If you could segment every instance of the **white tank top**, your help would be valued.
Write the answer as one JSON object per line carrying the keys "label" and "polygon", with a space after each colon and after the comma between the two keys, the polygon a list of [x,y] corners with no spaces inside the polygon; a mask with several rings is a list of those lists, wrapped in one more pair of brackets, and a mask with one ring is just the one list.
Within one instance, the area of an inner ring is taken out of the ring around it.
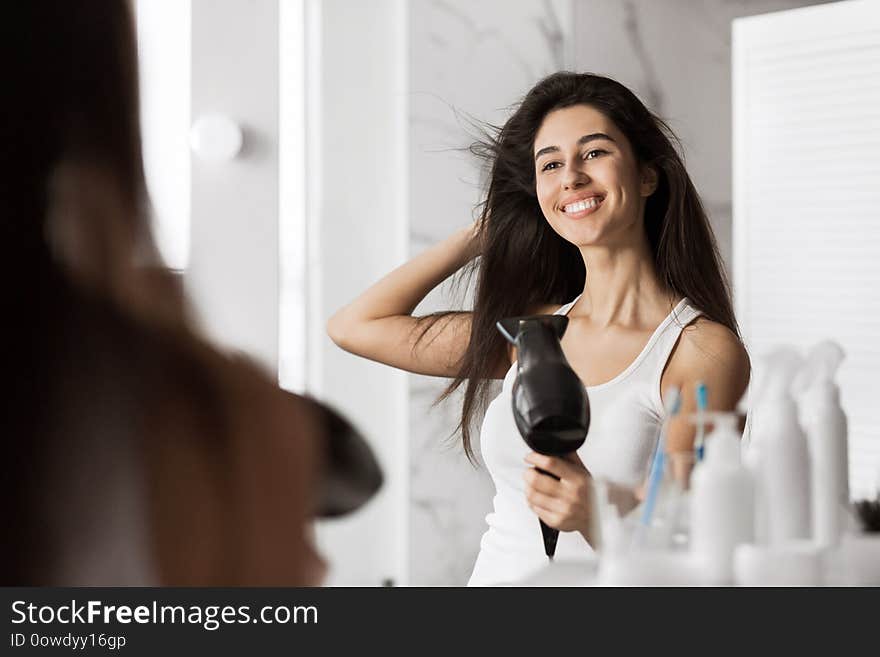
{"label": "white tank top", "polygon": [[[584,445],[576,452],[593,476],[628,486],[637,486],[645,479],[657,441],[664,412],[660,388],[662,372],[683,328],[701,314],[684,297],[656,329],[641,352],[627,368],[608,382],[587,387],[591,415],[588,433]],[[523,474],[527,465],[524,460],[530,450],[516,428],[511,406],[511,392],[516,371],[515,363],[505,375],[501,392],[488,406],[481,429],[480,448],[484,462],[496,488],[492,511],[486,517],[488,528],[481,540],[480,550],[468,586],[515,584],[547,564],[538,518],[526,502]],[[578,531],[560,532],[554,559],[591,561],[596,558],[592,549]],[[555,314],[567,314],[579,297],[557,310]]]}

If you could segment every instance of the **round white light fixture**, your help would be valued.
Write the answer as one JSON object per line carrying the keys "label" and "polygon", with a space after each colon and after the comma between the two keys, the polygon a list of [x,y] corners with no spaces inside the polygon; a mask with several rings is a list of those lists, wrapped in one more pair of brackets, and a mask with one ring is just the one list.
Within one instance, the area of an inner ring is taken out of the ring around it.
{"label": "round white light fixture", "polygon": [[218,162],[230,161],[236,157],[242,148],[243,136],[240,127],[232,120],[226,116],[218,114],[202,115],[194,122],[190,130],[190,145],[193,151],[201,158],[207,161]]}

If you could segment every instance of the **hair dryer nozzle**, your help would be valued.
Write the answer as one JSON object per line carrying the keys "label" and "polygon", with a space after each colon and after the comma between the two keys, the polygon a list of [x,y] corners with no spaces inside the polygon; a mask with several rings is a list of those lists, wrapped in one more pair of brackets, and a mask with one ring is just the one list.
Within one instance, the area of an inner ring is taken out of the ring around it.
{"label": "hair dryer nozzle", "polygon": [[383,475],[379,465],[364,437],[345,417],[325,404],[305,397],[316,416],[318,428],[322,431],[323,457],[323,471],[318,483],[319,491],[316,515],[323,518],[336,517],[350,513],[360,508],[376,494],[383,482]]}

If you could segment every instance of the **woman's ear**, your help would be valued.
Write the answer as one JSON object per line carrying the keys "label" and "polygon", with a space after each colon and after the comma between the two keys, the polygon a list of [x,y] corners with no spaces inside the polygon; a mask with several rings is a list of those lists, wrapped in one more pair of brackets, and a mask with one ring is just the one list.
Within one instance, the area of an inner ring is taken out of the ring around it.
{"label": "woman's ear", "polygon": [[125,197],[118,178],[105,167],[88,163],[65,161],[57,166],[50,181],[50,205],[46,220],[45,237],[56,262],[76,284],[113,299],[142,318],[167,323],[177,323],[185,316],[184,294],[179,282],[160,262],[151,240],[138,237],[139,222],[136,216],[137,210]]}
{"label": "woman's ear", "polygon": [[56,167],[49,184],[50,204],[46,224],[46,236],[50,249],[58,263],[79,282],[92,287],[105,288],[120,272],[120,262],[128,265],[132,259],[135,241],[132,231],[131,210],[124,201],[117,179],[106,169],[92,164],[64,161]]}
{"label": "woman's ear", "polygon": [[650,165],[642,165],[641,172],[640,193],[642,197],[649,197],[656,191],[659,181],[659,177],[656,168]]}

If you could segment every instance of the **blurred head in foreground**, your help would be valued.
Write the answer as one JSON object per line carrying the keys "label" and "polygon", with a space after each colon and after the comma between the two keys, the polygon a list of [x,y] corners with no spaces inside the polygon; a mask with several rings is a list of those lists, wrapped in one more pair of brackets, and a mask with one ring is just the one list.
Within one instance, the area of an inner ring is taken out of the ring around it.
{"label": "blurred head in foreground", "polygon": [[313,585],[321,582],[325,569],[310,540],[310,520],[322,510],[320,478],[327,461],[327,408],[282,390],[258,367],[210,348],[190,327],[178,279],[163,267],[151,237],[140,142],[136,45],[130,4],[121,0],[32,0],[6,8],[0,48],[12,71],[3,105],[0,200],[4,242],[12,267],[4,278],[6,308],[2,471],[0,478],[5,539],[0,544],[0,582],[4,585]]}

